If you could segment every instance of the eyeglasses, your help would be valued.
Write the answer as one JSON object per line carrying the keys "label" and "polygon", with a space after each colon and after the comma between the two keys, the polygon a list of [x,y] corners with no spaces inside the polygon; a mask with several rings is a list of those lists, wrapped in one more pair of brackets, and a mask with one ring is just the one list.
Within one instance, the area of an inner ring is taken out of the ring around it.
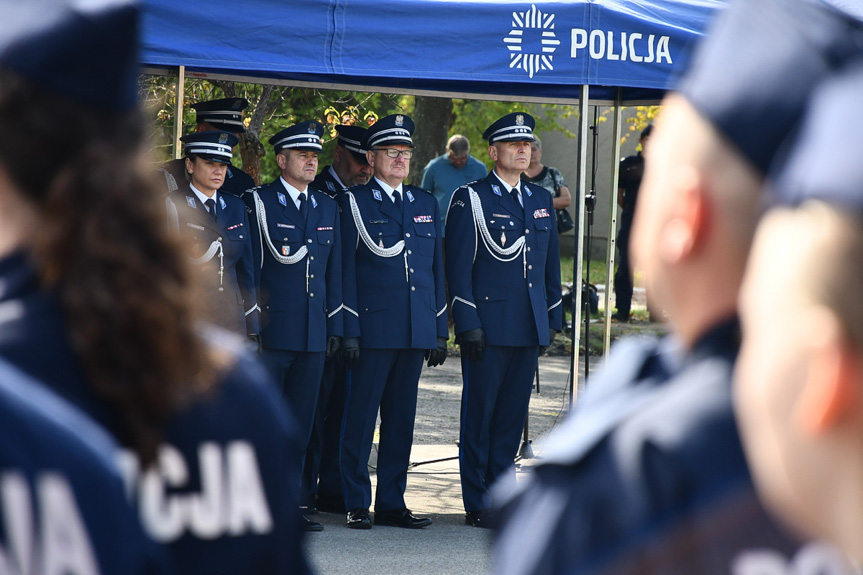
{"label": "eyeglasses", "polygon": [[384,151],[389,158],[397,158],[401,155],[405,159],[409,160],[412,155],[412,150],[399,150],[391,148],[378,148],[374,151]]}

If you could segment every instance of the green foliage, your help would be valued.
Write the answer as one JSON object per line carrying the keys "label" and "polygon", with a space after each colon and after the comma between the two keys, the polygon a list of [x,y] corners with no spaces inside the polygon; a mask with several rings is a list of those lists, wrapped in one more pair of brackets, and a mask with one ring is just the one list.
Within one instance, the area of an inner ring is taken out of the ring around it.
{"label": "green foliage", "polygon": [[660,106],[637,106],[635,115],[624,120],[628,125],[621,138],[621,146],[631,135],[637,139],[641,131],[645,128],[652,122],[658,114],[661,108]]}

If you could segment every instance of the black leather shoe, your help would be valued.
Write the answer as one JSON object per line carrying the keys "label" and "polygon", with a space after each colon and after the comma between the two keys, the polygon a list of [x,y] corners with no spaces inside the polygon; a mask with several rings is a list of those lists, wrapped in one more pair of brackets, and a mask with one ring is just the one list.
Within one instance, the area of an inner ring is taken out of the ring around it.
{"label": "black leather shoe", "polygon": [[465,524],[480,528],[492,528],[491,516],[487,510],[478,510],[466,512],[465,519]]}
{"label": "black leather shoe", "polygon": [[303,514],[303,520],[304,530],[308,532],[318,532],[323,531],[324,527],[321,523],[315,522],[311,520]]}
{"label": "black leather shoe", "polygon": [[369,516],[368,510],[363,508],[358,508],[347,512],[347,527],[354,529],[371,529],[372,525]]}
{"label": "black leather shoe", "polygon": [[429,526],[432,522],[430,518],[425,518],[415,517],[409,509],[405,508],[400,510],[382,511],[375,511],[374,520],[374,525],[393,526],[411,529],[417,529]]}
{"label": "black leather shoe", "polygon": [[316,498],[316,507],[318,511],[328,513],[346,513],[347,511],[345,507],[344,502],[341,496],[323,495],[318,495]]}

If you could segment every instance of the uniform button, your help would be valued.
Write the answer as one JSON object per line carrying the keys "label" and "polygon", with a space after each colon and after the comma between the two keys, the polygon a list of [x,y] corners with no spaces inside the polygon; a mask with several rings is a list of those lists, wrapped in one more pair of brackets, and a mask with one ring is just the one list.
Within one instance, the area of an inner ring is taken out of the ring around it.
{"label": "uniform button", "polygon": [[314,256],[310,256],[310,261],[314,261],[315,257],[314,259]]}
{"label": "uniform button", "polygon": [[527,284],[529,285],[529,288],[532,288],[532,283]]}
{"label": "uniform button", "polygon": [[526,248],[529,253],[531,250],[531,249],[532,248],[528,247]]}
{"label": "uniform button", "polygon": [[332,242],[329,240],[327,240],[327,244],[330,244]]}
{"label": "uniform button", "polygon": [[307,241],[307,243],[311,244],[312,243],[312,239],[310,237]]}
{"label": "uniform button", "polygon": [[310,293],[310,298],[313,298],[314,297],[314,293]]}
{"label": "uniform button", "polygon": [[410,273],[414,273],[414,269],[412,268],[409,269]]}
{"label": "uniform button", "polygon": [[484,299],[485,299],[487,302],[489,298],[488,297],[487,295]]}
{"label": "uniform button", "polygon": [[377,235],[382,236],[382,232],[378,232],[380,233]]}
{"label": "uniform button", "polygon": [[370,310],[367,308],[365,308],[364,311],[367,312]]}
{"label": "uniform button", "polygon": [[283,241],[287,242],[289,240],[287,239],[289,238],[285,237],[284,236]]}
{"label": "uniform button", "polygon": [[407,251],[408,255],[412,255],[412,251],[410,250]]}
{"label": "uniform button", "polygon": [[430,231],[429,233],[427,233],[428,236],[432,236],[431,235]]}
{"label": "uniform button", "polygon": [[239,235],[239,239],[243,239],[243,235]]}
{"label": "uniform button", "polygon": [[222,237],[218,237],[217,241],[221,242],[222,241]]}
{"label": "uniform button", "polygon": [[405,236],[406,238],[410,238],[410,236],[411,238],[410,233],[406,233]]}
{"label": "uniform button", "polygon": [[532,270],[532,265],[528,265],[528,270]]}
{"label": "uniform button", "polygon": [[530,232],[529,228],[528,230],[527,228],[525,231],[525,234],[529,234]]}
{"label": "uniform button", "polygon": [[415,287],[413,286],[411,286],[411,291],[415,291]]}
{"label": "uniform button", "polygon": [[314,274],[311,274],[310,277],[310,279],[314,279],[315,275],[314,277]]}

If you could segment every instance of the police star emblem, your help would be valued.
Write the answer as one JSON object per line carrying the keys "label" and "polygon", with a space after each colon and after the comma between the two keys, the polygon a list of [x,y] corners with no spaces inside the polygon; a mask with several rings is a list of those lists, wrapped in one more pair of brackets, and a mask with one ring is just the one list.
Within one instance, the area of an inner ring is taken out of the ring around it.
{"label": "police star emblem", "polygon": [[404,116],[402,115],[396,115],[395,120],[395,125],[399,127],[403,126],[404,120]]}
{"label": "police star emblem", "polygon": [[219,135],[218,142],[221,144],[226,144],[228,140],[229,135],[227,133],[223,133]]}
{"label": "police star emblem", "polygon": [[518,125],[520,126],[524,124],[524,117],[522,114],[518,114],[517,116],[516,114],[516,125]]}

